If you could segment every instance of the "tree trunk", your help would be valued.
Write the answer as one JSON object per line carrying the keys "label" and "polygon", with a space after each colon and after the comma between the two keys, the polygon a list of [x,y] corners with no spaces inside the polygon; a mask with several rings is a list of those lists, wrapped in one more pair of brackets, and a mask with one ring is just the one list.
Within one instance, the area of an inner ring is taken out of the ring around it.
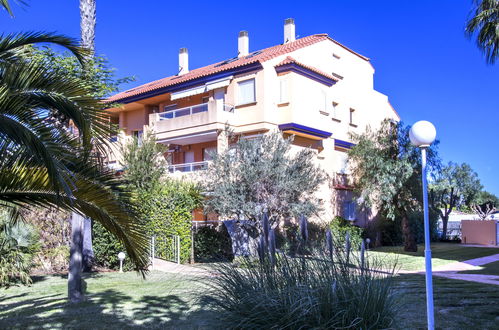
{"label": "tree trunk", "polygon": [[92,220],[88,217],[84,217],[83,234],[83,248],[82,252],[83,256],[83,272],[90,272],[92,269],[94,258],[93,248],[92,243]]}
{"label": "tree trunk", "polygon": [[449,215],[445,215],[447,216],[442,216],[442,222],[443,226],[442,235],[442,239],[445,240],[447,239],[447,231],[448,225]]}
{"label": "tree trunk", "polygon": [[[80,0],[79,6],[80,8],[80,18],[81,40],[81,46],[91,51],[87,59],[91,59],[94,55],[95,49],[95,38],[96,16],[96,0]],[[94,257],[92,243],[92,220],[89,218],[85,218],[84,222],[83,239],[83,270],[87,272],[91,270]],[[91,65],[90,63],[85,64],[87,65]]]}
{"label": "tree trunk", "polygon": [[80,0],[80,16],[81,42],[81,46],[90,50],[91,52],[90,56],[93,56],[95,49],[95,37],[96,15],[96,0]]}
{"label": "tree trunk", "polygon": [[70,251],[70,256],[68,280],[68,295],[70,302],[75,303],[81,302],[84,298],[84,294],[82,288],[82,251],[83,235],[84,217],[77,213],[73,212],[71,218],[71,239],[72,239]]}
{"label": "tree trunk", "polygon": [[415,238],[413,234],[410,226],[409,219],[406,213],[405,212],[402,216],[402,231],[404,239],[404,251],[413,252],[417,252],[417,244]]}

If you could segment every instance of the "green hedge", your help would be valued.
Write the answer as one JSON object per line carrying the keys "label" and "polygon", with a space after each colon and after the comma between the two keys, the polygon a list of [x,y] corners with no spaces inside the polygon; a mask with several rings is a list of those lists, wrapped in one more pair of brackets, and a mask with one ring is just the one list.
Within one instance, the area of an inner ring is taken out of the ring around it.
{"label": "green hedge", "polygon": [[234,257],[232,251],[231,239],[225,225],[218,226],[208,226],[202,227],[196,230],[193,235],[194,237],[194,254],[196,263],[197,262],[232,261]]}
{"label": "green hedge", "polygon": [[[404,243],[401,227],[401,220],[398,216],[395,220],[381,219],[379,221],[379,229],[381,233],[382,245],[400,245]],[[423,214],[422,212],[414,211],[409,214],[409,224],[417,242],[419,244],[424,242],[424,227]],[[438,240],[437,223],[439,215],[431,209],[429,210],[430,230],[430,236],[432,241]]]}
{"label": "green hedge", "polygon": [[337,216],[330,222],[330,227],[333,239],[335,246],[339,246],[344,247],[346,242],[345,238],[348,231],[350,237],[351,247],[355,250],[359,249],[363,238],[363,229],[359,227],[352,225],[350,221],[338,216]]}
{"label": "green hedge", "polygon": [[[192,210],[198,206],[200,198],[198,190],[193,184],[174,180],[166,180],[150,191],[140,190],[136,192],[135,204],[137,212],[141,215],[141,220],[146,227],[149,236],[156,236],[156,255],[164,258],[168,254],[172,254],[172,235],[180,235],[180,258],[182,263],[190,261],[192,244],[191,233]],[[100,225],[95,223],[93,230],[94,234],[93,239],[94,251],[96,262],[99,266],[116,269],[120,266],[116,255],[123,250],[123,245]],[[125,259],[125,269],[130,269]]]}

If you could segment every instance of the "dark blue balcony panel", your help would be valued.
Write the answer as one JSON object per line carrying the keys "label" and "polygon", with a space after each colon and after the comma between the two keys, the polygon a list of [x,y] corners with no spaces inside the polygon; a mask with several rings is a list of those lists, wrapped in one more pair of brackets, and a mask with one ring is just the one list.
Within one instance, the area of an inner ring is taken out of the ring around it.
{"label": "dark blue balcony panel", "polygon": [[282,124],[278,126],[280,130],[286,133],[302,136],[313,139],[318,140],[325,139],[331,136],[332,133],[316,129],[306,126],[294,123],[285,123],[287,124]]}

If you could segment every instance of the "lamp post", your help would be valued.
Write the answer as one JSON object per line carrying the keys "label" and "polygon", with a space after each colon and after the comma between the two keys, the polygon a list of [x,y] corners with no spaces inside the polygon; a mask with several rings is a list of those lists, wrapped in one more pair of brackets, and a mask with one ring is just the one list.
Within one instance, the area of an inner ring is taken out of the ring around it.
{"label": "lamp post", "polygon": [[124,258],[125,260],[125,254],[124,252],[120,252],[118,255],[118,258],[120,262],[120,273],[124,272],[123,271],[123,267],[122,269]]}
{"label": "lamp post", "polygon": [[417,121],[412,127],[409,133],[409,137],[412,144],[421,149],[422,159],[422,174],[423,196],[424,227],[425,245],[425,267],[426,289],[427,316],[428,330],[434,330],[434,313],[433,296],[432,273],[431,248],[430,245],[430,231],[428,211],[427,178],[426,165],[426,150],[434,141],[436,137],[436,130],[432,123],[425,121]]}

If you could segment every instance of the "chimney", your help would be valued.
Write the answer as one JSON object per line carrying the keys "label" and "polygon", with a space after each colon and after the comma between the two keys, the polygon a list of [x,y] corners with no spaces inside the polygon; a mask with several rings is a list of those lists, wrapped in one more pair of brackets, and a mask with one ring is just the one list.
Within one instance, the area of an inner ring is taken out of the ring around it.
{"label": "chimney", "polygon": [[249,54],[249,42],[248,31],[241,31],[239,32],[238,41],[238,57],[243,57]]}
{"label": "chimney", "polygon": [[284,27],[284,43],[292,42],[295,41],[295,23],[293,18],[289,18],[285,20]]}
{"label": "chimney", "polygon": [[188,52],[187,48],[180,48],[179,53],[179,71],[178,75],[182,75],[187,73],[189,72],[188,63]]}

